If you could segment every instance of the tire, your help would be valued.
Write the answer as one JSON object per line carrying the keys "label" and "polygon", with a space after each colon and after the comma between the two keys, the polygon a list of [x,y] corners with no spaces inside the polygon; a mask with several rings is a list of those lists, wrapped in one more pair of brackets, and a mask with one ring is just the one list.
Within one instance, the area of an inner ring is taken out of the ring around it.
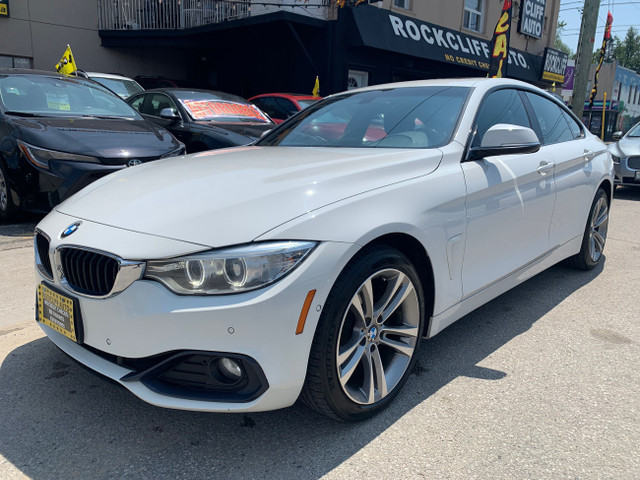
{"label": "tire", "polygon": [[12,199],[5,168],[0,159],[0,221],[5,222],[13,218],[15,214],[15,207]]}
{"label": "tire", "polygon": [[597,266],[601,261],[607,235],[609,214],[609,198],[603,189],[599,189],[593,201],[585,229],[581,246],[579,253],[567,259],[566,263],[571,267],[582,270],[590,270]]}
{"label": "tire", "polygon": [[342,421],[354,421],[366,419],[386,408],[403,386],[411,372],[419,348],[425,313],[425,302],[421,283],[417,271],[407,258],[400,251],[384,246],[372,246],[366,248],[347,265],[334,285],[324,307],[312,344],[305,383],[300,397],[307,405],[325,415]]}

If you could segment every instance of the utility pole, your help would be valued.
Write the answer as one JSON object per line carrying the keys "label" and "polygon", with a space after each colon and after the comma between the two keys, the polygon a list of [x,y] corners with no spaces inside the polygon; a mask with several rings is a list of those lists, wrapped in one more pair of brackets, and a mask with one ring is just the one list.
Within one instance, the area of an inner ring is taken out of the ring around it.
{"label": "utility pole", "polygon": [[595,35],[599,9],[600,5],[600,0],[585,0],[577,52],[577,56],[573,92],[570,105],[575,115],[580,119],[582,118],[587,92],[586,92],[592,60],[593,49],[595,44]]}

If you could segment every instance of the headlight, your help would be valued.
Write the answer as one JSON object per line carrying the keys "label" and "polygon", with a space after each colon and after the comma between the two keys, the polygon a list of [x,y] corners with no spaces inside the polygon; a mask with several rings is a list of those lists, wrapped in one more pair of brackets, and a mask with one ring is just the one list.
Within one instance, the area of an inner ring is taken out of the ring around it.
{"label": "headlight", "polygon": [[166,158],[183,155],[186,154],[186,149],[185,145],[181,143],[179,148],[175,150],[161,156],[160,158]]}
{"label": "headlight", "polygon": [[165,260],[148,261],[144,278],[158,280],[177,294],[214,295],[244,292],[266,286],[275,282],[292,271],[313,249],[317,242],[295,241],[263,243],[213,251]]}
{"label": "headlight", "polygon": [[17,141],[20,149],[28,161],[37,167],[48,170],[50,160],[55,160],[70,161],[90,163],[100,163],[98,159],[94,157],[69,153],[45,149],[31,145],[21,141]]}

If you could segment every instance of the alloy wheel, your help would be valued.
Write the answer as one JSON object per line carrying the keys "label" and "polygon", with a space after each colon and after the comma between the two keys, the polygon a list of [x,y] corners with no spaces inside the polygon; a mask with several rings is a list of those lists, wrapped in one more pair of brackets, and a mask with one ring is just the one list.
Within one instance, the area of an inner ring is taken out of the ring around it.
{"label": "alloy wheel", "polygon": [[598,200],[594,208],[590,224],[589,243],[589,252],[592,262],[598,262],[603,252],[606,239],[608,224],[608,203],[606,197],[601,196]]}
{"label": "alloy wheel", "polygon": [[419,339],[420,311],[418,296],[415,287],[408,276],[396,269],[384,269],[373,274],[358,288],[345,313],[340,327],[336,357],[337,372],[342,389],[351,400],[359,404],[369,405],[379,401],[392,392],[402,379],[414,353]]}
{"label": "alloy wheel", "polygon": [[8,189],[2,168],[0,168],[0,212],[5,212],[8,208]]}

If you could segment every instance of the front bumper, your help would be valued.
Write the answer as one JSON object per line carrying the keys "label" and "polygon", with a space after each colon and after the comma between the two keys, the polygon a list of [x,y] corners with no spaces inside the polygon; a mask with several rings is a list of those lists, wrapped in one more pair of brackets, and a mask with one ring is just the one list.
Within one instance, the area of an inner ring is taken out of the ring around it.
{"label": "front bumper", "polygon": [[619,163],[614,163],[614,173],[615,171],[614,181],[615,185],[634,186],[640,186],[640,161],[637,160],[637,156],[631,163],[631,158],[620,158]]}
{"label": "front bumper", "polygon": [[[351,244],[327,242],[319,245],[302,264],[282,280],[266,288],[241,294],[214,296],[178,296],[156,281],[137,280],[120,294],[104,299],[89,298],[67,291],[66,295],[77,299],[84,333],[83,344],[78,344],[45,325],[40,325],[49,338],[63,351],[82,364],[122,385],[144,401],[161,407],[214,412],[242,412],[271,410],[290,406],[298,397],[305,379],[310,347],[324,302],[337,276],[356,247]],[[229,356],[246,360],[257,378],[257,389],[249,389],[246,396],[209,394],[195,396],[193,390],[174,384],[168,389],[158,384],[156,374],[144,375],[172,355],[177,355],[198,354],[206,357]],[[112,245],[110,252],[128,259],[143,260],[138,256],[127,255],[144,250],[145,235],[124,231],[85,221],[74,236],[61,240],[53,232],[62,231],[61,226],[68,223],[70,217],[54,213],[56,227],[51,228],[51,215],[38,227],[52,238],[50,251],[76,236],[74,243],[94,236]],[[311,289],[317,291],[303,333],[296,336],[296,328],[306,296]],[[176,249],[175,241],[154,237],[157,259],[163,243],[167,243],[167,251]],[[60,282],[47,279],[38,272],[36,281],[62,288]],[[174,250],[165,256],[177,254]]]}
{"label": "front bumper", "polygon": [[65,161],[50,161],[49,170],[44,170],[37,168],[25,161],[25,170],[19,195],[20,207],[25,210],[36,211],[48,211],[62,201],[96,180],[116,171],[127,167],[123,165],[110,165]]}

